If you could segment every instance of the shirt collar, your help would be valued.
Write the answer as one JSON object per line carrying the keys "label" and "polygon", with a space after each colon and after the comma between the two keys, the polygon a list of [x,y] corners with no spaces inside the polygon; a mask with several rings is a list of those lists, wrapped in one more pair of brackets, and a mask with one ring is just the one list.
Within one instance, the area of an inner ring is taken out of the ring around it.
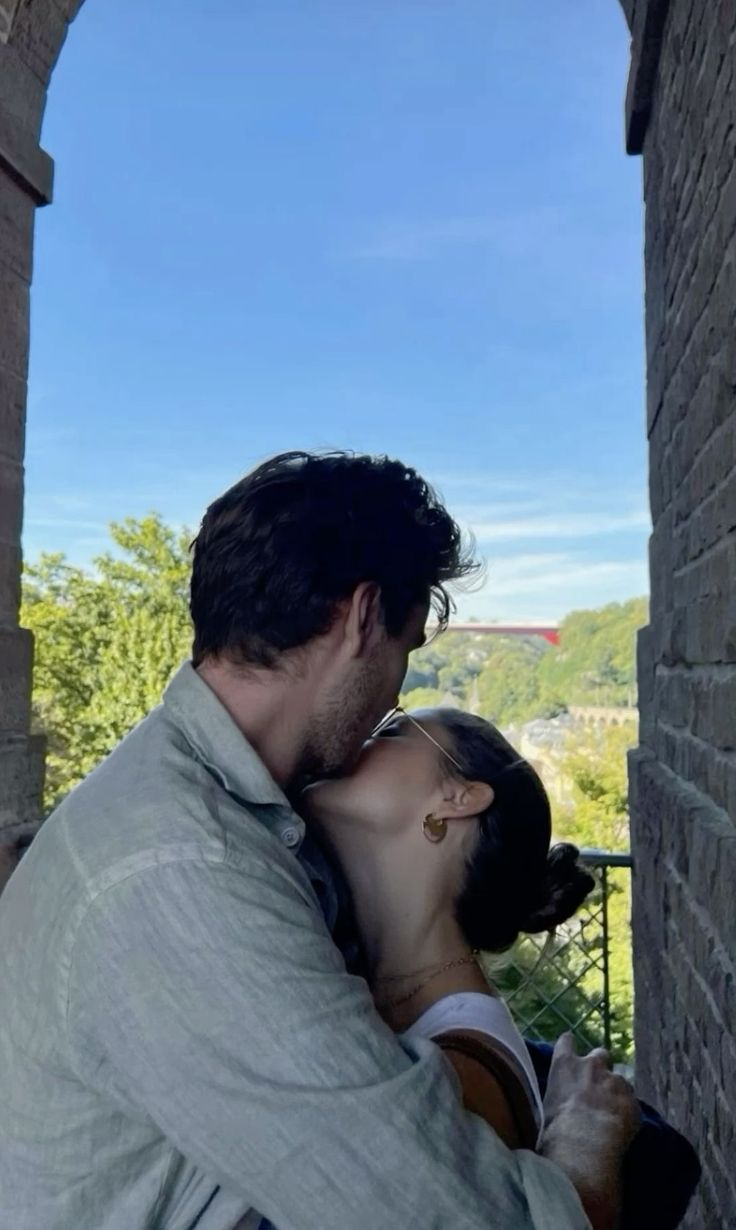
{"label": "shirt collar", "polygon": [[279,805],[293,811],[285,795],[223,705],[193,667],[191,661],[187,661],[179,669],[164,692],[163,705],[169,716],[184,735],[202,762],[222,783],[225,789],[247,803]]}

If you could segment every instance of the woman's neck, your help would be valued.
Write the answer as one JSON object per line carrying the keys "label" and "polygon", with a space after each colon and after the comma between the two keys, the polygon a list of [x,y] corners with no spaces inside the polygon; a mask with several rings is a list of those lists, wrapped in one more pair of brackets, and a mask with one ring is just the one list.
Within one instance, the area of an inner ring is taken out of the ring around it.
{"label": "woman's neck", "polygon": [[452,898],[448,891],[446,870],[439,859],[436,864],[408,849],[404,841],[388,838],[355,824],[317,824],[321,839],[339,863],[351,895],[353,911],[367,966],[365,973],[381,1015],[393,1030],[403,1031],[442,996],[464,991],[495,994],[479,965],[473,960],[454,963],[470,956],[470,947],[455,919]]}
{"label": "woman's neck", "polygon": [[440,972],[425,981],[419,979],[396,983],[378,982],[374,988],[374,996],[378,1010],[386,1022],[397,1032],[401,1032],[409,1027],[432,1005],[442,998],[460,992],[471,992],[490,995],[496,994],[479,964],[474,959],[445,969],[440,966]]}
{"label": "woman's neck", "polygon": [[320,827],[322,836],[339,862],[348,885],[367,963],[369,982],[374,983],[385,976],[410,975],[469,953],[470,949],[455,919],[446,881],[446,872],[439,860],[435,866],[413,857],[405,842],[381,836],[359,825],[337,824]]}

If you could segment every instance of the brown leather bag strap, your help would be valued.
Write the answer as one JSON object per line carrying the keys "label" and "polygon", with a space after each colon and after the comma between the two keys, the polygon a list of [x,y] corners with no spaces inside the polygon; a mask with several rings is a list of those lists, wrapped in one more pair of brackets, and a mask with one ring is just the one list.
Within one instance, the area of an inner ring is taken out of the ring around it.
{"label": "brown leather bag strap", "polygon": [[432,1039],[442,1050],[453,1051],[476,1061],[496,1079],[506,1099],[512,1114],[522,1147],[534,1150],[537,1142],[538,1128],[526,1086],[509,1061],[494,1048],[491,1039],[486,1043],[476,1037],[458,1031],[445,1033]]}

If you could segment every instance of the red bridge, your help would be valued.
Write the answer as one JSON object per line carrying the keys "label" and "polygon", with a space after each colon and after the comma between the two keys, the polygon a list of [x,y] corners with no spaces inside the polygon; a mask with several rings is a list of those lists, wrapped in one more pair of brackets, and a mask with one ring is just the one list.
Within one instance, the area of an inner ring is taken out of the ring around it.
{"label": "red bridge", "polygon": [[447,631],[463,632],[509,636],[540,636],[553,645],[559,645],[559,627],[555,625],[521,625],[469,622],[454,622],[449,625]]}

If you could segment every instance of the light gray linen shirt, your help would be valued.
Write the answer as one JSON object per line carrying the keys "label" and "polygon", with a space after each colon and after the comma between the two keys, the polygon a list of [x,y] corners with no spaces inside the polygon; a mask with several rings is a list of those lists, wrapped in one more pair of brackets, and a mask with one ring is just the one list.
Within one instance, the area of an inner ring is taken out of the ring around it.
{"label": "light gray linen shirt", "polygon": [[457,1078],[433,1042],[399,1040],[378,1016],[365,981],[348,973],[327,928],[311,878],[298,858],[305,827],[217,699],[189,664],[184,664],[154,710],[47,820],[0,900],[0,1225],[9,1230],[232,1230],[241,1219],[257,1225],[257,1209],[281,1230],[373,1230],[377,1226],[428,1230],[583,1230],[589,1225],[573,1188],[553,1164],[527,1151],[510,1152],[482,1120],[462,1109]]}

